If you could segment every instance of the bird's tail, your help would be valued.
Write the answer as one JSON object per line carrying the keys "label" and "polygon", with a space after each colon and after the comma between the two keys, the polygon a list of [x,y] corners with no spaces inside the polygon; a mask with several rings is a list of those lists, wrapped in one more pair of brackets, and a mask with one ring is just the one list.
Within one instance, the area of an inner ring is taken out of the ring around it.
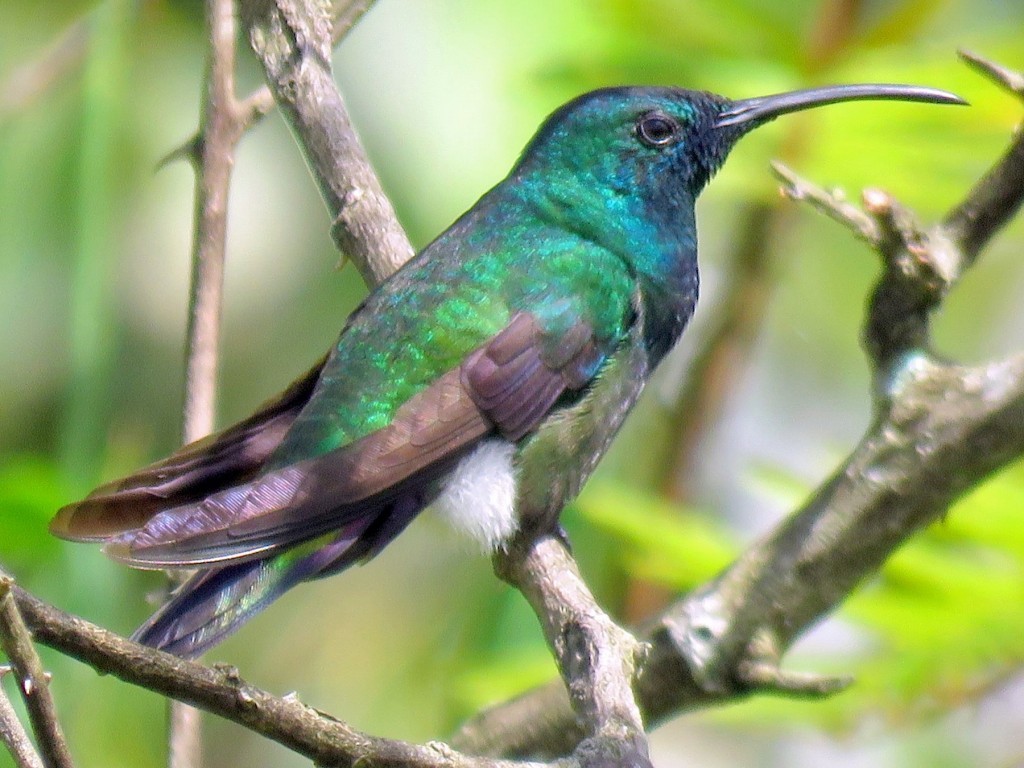
{"label": "bird's tail", "polygon": [[407,497],[399,500],[383,514],[358,519],[327,539],[315,539],[274,557],[200,571],[183,583],[163,606],[133,634],[132,640],[189,659],[197,657],[232,633],[292,587],[303,581],[337,573],[360,561],[373,557],[408,525],[423,505],[418,499]]}
{"label": "bird's tail", "polygon": [[132,640],[186,658],[195,658],[223,639],[292,586],[291,580],[276,574],[273,561],[258,561],[199,572],[183,583],[169,600],[133,634]]}
{"label": "bird's tail", "polygon": [[345,568],[368,554],[360,536],[364,532],[348,529],[325,545],[322,540],[312,542],[276,557],[201,571],[185,581],[166,604],[135,632],[132,640],[186,658],[195,658],[226,637],[298,583],[317,576],[328,567],[333,572]]}

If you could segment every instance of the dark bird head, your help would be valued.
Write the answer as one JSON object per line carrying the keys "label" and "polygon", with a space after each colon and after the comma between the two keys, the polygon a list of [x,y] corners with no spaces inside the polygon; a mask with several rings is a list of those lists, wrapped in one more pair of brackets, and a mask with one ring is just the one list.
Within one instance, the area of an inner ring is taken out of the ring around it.
{"label": "dark bird head", "polygon": [[604,191],[604,195],[654,199],[686,193],[693,200],[744,134],[780,115],[843,101],[876,99],[960,104],[964,101],[947,91],[917,86],[881,84],[856,84],[821,87],[735,101],[711,93],[667,87],[629,87],[600,89],[575,98],[552,114],[525,150],[513,174],[527,179],[534,170],[544,174],[548,184],[561,182],[573,187],[577,183]]}

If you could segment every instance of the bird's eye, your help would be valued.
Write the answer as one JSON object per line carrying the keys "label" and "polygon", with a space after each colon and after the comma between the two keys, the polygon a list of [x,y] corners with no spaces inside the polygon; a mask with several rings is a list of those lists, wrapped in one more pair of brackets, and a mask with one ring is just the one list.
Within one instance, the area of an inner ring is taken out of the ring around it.
{"label": "bird's eye", "polygon": [[636,134],[643,143],[651,147],[663,147],[673,142],[677,134],[678,126],[672,119],[661,113],[650,113],[641,117],[636,125]]}

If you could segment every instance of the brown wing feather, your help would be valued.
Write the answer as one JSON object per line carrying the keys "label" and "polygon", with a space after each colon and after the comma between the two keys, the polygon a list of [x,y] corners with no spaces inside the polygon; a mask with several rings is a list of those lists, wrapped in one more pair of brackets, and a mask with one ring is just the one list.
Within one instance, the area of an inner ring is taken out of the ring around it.
{"label": "brown wing feather", "polygon": [[326,360],[325,356],[280,394],[262,405],[254,414],[219,433],[189,444],[165,459],[155,463],[128,477],[100,486],[84,499],[60,509],[50,524],[51,532],[63,538],[80,541],[98,541],[143,526],[150,518],[169,507],[199,500],[218,490],[243,483],[255,476],[279,444],[312,393]]}
{"label": "brown wing feather", "polygon": [[215,493],[198,504],[170,509],[154,517],[144,528],[117,538],[105,548],[112,557],[143,568],[234,562],[257,558],[335,529],[361,516],[375,514],[414,485],[425,483],[449,468],[468,448],[494,428],[492,422],[484,416],[461,387],[457,368],[409,400],[397,411],[391,424],[330,453],[274,470],[244,486]]}
{"label": "brown wing feather", "polygon": [[597,348],[592,327],[581,320],[556,339],[546,338],[535,316],[524,312],[516,315],[505,329],[490,342],[470,355],[462,366],[462,382],[470,396],[496,425],[504,437],[515,442],[532,431],[566,389],[579,390],[588,383],[604,354]]}
{"label": "brown wing feather", "polygon": [[469,355],[460,367],[451,370],[399,407],[391,424],[329,453],[274,470],[242,486],[219,491],[196,504],[173,508],[155,516],[142,529],[124,534],[107,545],[110,556],[144,568],[236,562],[257,558],[331,531],[358,518],[378,514],[400,496],[415,493],[448,470],[480,440],[498,429],[509,440],[516,440],[534,428],[568,386],[578,380],[583,365],[593,368],[593,333],[571,333],[571,348],[555,347],[564,365],[553,369],[545,360],[551,347],[533,316],[521,312],[493,339]]}

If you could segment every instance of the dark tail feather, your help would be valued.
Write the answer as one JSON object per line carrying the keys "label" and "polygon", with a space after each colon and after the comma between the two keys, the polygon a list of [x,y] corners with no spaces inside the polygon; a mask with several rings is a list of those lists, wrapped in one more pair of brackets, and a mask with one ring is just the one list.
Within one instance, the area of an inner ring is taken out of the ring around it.
{"label": "dark tail feather", "polygon": [[132,640],[186,658],[195,658],[229,635],[246,620],[261,610],[292,586],[286,579],[274,579],[273,561],[259,561],[200,572],[186,581],[162,607],[133,634]]}
{"label": "dark tail feather", "polygon": [[309,551],[310,545],[301,546],[272,558],[202,571],[187,580],[159,610],[133,634],[132,640],[189,659],[197,657],[232,633],[292,587],[305,580],[336,574],[361,560],[372,558],[400,533],[423,507],[418,498],[407,497],[399,500],[386,514],[353,521],[327,544]]}
{"label": "dark tail feather", "polygon": [[324,357],[283,392],[263,405],[251,416],[218,434],[213,435],[186,446],[171,456],[128,477],[100,486],[84,499],[60,509],[50,525],[51,532],[63,538],[82,541],[100,541],[142,527],[155,515],[166,509],[198,501],[215,491],[244,483],[258,474],[310,398],[326,359]]}

